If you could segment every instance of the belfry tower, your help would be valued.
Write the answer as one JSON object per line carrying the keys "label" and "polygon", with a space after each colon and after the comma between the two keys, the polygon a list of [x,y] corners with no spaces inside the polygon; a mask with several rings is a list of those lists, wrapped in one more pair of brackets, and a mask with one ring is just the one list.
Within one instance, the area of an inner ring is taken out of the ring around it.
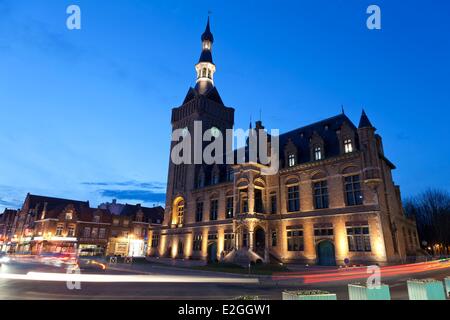
{"label": "belfry tower", "polygon": [[[214,39],[210,25],[209,17],[206,28],[201,37],[202,45],[202,50],[199,61],[195,66],[196,74],[196,84],[194,88],[190,88],[181,106],[173,109],[171,121],[173,130],[180,129],[191,137],[191,141],[194,141],[194,122],[201,122],[202,128],[201,137],[209,128],[213,132],[220,132],[224,137],[226,129],[232,129],[234,124],[234,109],[225,106],[215,85],[214,78],[216,67],[213,61],[212,50]],[[203,188],[213,182],[218,183],[225,178],[224,165],[218,165],[194,164],[194,153],[195,149],[192,143],[191,154],[191,163],[174,164],[170,157],[169,164],[168,183],[166,195],[166,218],[164,224],[173,227],[181,227],[189,221],[194,223],[194,214],[195,208],[188,206],[191,202],[191,192],[196,189]],[[177,145],[178,141],[171,141],[171,151]],[[202,153],[206,145],[211,142],[202,144]]]}

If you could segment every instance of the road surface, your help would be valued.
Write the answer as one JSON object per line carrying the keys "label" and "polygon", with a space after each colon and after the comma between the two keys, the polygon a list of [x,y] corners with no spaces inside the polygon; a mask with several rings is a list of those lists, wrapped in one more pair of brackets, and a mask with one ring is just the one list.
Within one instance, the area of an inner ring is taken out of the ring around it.
{"label": "road surface", "polygon": [[[131,267],[127,265],[117,265],[104,271],[83,271],[82,276],[87,273],[102,277],[108,282],[80,282],[81,288],[69,290],[66,281],[54,281],[40,280],[41,273],[44,275],[65,274],[64,268],[34,262],[22,261],[13,261],[0,267],[0,299],[14,300],[19,299],[75,299],[80,300],[103,299],[126,299],[136,300],[141,299],[162,300],[205,299],[226,300],[231,299],[244,295],[256,295],[263,299],[281,299],[282,290],[315,289],[326,290],[337,294],[339,300],[348,298],[347,284],[356,282],[354,279],[334,279],[330,281],[320,281],[309,283],[299,276],[288,277],[276,276],[259,278],[221,273],[216,273],[169,267],[158,264],[150,264],[140,267]],[[450,275],[450,266],[442,269],[425,271],[419,273],[395,275],[383,278],[382,282],[390,285],[392,299],[408,300],[406,280],[413,278],[433,278],[441,280]],[[112,282],[117,280],[118,276],[130,276],[151,281],[163,278],[175,281],[181,276],[195,283],[163,282]],[[38,279],[31,280],[27,278],[30,272],[36,272]],[[224,280],[236,281],[236,283],[224,283],[216,282],[217,278]],[[258,283],[243,283],[239,279],[246,281],[253,279]]]}

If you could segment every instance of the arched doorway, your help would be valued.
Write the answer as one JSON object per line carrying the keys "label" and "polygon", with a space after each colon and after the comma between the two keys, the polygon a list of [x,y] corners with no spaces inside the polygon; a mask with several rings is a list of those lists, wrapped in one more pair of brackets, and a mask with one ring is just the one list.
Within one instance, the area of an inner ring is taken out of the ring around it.
{"label": "arched doorway", "polygon": [[265,254],[265,232],[262,228],[258,227],[255,231],[255,235],[254,233],[255,239],[255,252],[260,256],[263,258],[264,258]]}
{"label": "arched doorway", "polygon": [[210,263],[214,263],[218,262],[217,255],[217,242],[215,241],[209,243],[207,249],[207,262]]}
{"label": "arched doorway", "polygon": [[334,244],[330,241],[329,240],[325,240],[320,242],[317,244],[317,262],[319,265],[326,266],[332,266],[336,265],[335,252]]}

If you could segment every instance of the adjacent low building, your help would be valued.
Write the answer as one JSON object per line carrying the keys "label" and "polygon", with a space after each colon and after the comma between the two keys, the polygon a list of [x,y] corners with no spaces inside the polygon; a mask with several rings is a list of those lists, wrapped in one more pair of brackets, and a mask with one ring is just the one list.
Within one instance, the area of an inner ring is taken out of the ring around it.
{"label": "adjacent low building", "polygon": [[0,249],[4,252],[27,254],[60,253],[76,253],[82,256],[100,256],[108,254],[126,256],[147,256],[148,244],[148,228],[162,223],[164,212],[162,207],[147,208],[140,205],[118,204],[114,206],[114,213],[102,205],[98,208],[91,208],[89,202],[67,199],[55,198],[28,194],[20,210],[6,210],[0,217]]}

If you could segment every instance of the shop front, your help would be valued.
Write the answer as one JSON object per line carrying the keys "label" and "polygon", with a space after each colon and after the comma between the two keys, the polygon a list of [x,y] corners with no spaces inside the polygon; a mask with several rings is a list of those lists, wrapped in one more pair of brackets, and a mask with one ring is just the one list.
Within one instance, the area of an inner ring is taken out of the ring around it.
{"label": "shop front", "polygon": [[55,254],[73,254],[77,253],[77,239],[68,237],[54,237],[46,239],[42,237],[34,237],[31,243],[31,252],[34,254],[52,253]]}

